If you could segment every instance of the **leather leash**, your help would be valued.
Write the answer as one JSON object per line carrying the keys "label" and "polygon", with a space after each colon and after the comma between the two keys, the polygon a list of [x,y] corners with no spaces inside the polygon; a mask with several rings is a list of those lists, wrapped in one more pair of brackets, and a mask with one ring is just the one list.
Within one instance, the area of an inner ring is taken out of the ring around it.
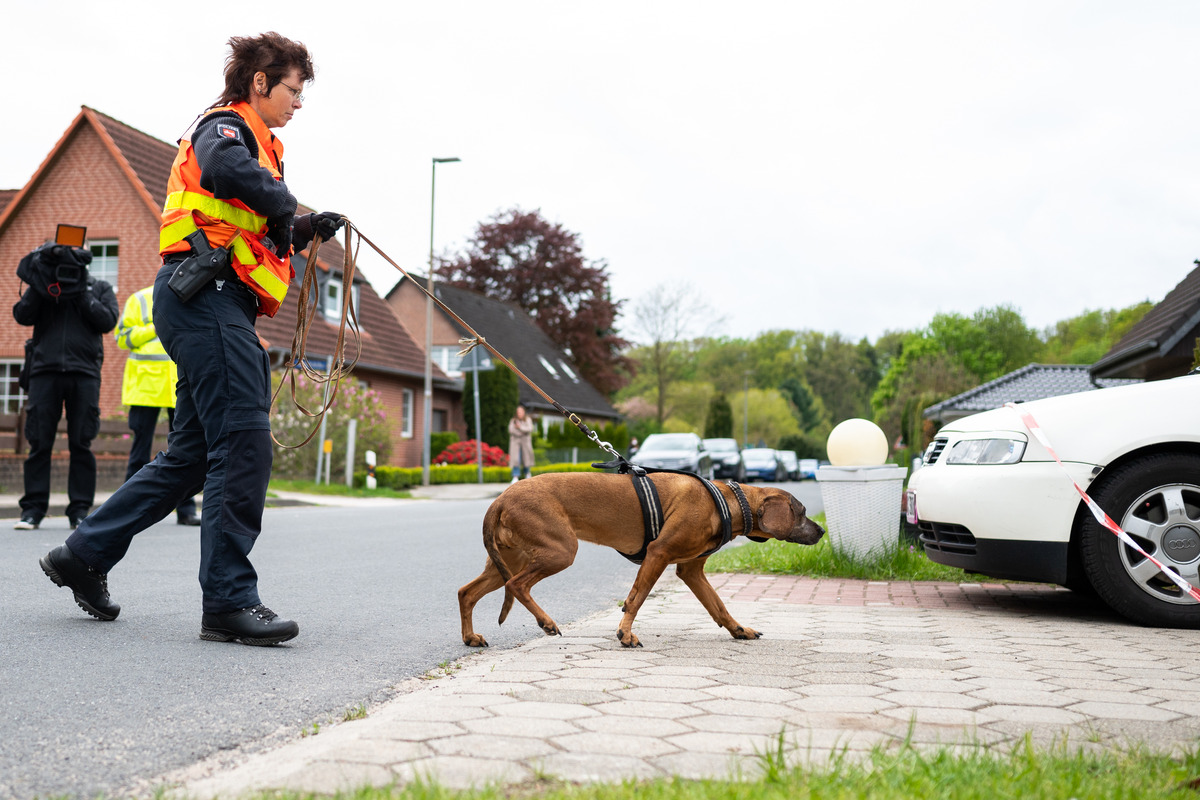
{"label": "leather leash", "polygon": [[[369,239],[348,218],[343,217],[346,241],[344,252],[342,283],[342,310],[335,353],[327,375],[312,368],[306,353],[307,337],[319,298],[315,297],[316,258],[321,242],[319,237],[313,238],[301,285],[300,309],[290,356],[286,363],[283,378],[272,397],[272,407],[284,383],[291,377],[291,394],[294,405],[306,415],[317,419],[317,425],[299,445],[284,445],[275,440],[281,447],[292,449],[306,445],[316,434],[321,419],[334,401],[341,380],[349,375],[361,355],[361,337],[351,298],[358,251],[363,242],[408,279],[464,329],[469,332],[470,336],[459,340],[464,347],[458,354],[465,355],[478,346],[482,346],[571,422],[594,444],[620,461],[625,460],[610,443],[604,441],[574,413],[568,410],[543,390],[465,321]],[[296,398],[294,367],[318,385],[332,383],[334,387],[319,410],[311,411],[303,407]],[[357,349],[354,359],[348,363],[342,357],[347,321],[352,321],[351,326]],[[355,235],[357,239],[356,247],[350,247]]]}

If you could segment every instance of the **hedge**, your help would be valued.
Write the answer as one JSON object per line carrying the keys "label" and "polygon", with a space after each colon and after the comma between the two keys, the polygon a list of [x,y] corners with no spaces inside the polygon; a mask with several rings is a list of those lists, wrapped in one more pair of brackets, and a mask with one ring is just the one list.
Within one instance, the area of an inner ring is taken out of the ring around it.
{"label": "hedge", "polygon": [[[423,471],[421,467],[406,468],[385,466],[378,466],[375,471],[378,487],[402,490],[422,485]],[[432,465],[430,469],[430,483],[434,485],[476,483],[478,479],[478,466],[471,465]],[[601,472],[586,464],[561,463],[534,467],[531,471],[534,475],[557,472]],[[513,476],[509,467],[485,467],[483,473],[484,483],[508,483]],[[355,471],[354,476],[354,486],[360,488],[365,486],[366,471]]]}

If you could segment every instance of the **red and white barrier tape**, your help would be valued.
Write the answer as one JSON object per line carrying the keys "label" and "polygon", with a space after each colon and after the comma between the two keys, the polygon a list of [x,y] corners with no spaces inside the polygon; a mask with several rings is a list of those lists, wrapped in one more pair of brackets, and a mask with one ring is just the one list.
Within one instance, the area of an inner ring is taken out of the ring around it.
{"label": "red and white barrier tape", "polygon": [[1200,591],[1173,570],[1168,568],[1148,553],[1127,533],[1111,519],[1079,485],[1070,474],[1036,421],[1027,411],[1010,402],[1004,405],[1016,411],[1031,434],[1036,438],[1068,476],[1074,486],[1097,521],[1113,533],[1124,543],[1140,553],[1157,567],[1182,590],[1189,594],[1195,600],[1200,602]]}

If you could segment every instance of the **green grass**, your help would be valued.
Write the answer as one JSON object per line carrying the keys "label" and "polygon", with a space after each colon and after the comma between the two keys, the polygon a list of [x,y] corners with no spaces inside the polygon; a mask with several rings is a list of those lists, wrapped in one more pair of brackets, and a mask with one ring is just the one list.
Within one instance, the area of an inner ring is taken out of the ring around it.
{"label": "green grass", "polygon": [[[540,800],[779,800],[820,800],[942,798],[957,800],[995,800],[999,798],[1123,799],[1195,798],[1194,784],[1200,774],[1200,751],[1195,749],[1177,758],[1138,747],[1090,753],[1063,745],[1037,749],[1027,738],[1005,754],[980,747],[921,749],[905,745],[887,752],[879,747],[860,759],[839,753],[812,767],[786,767],[787,754],[781,739],[778,751],[759,754],[759,777],[748,781],[663,779],[653,781],[579,786],[564,784],[539,776],[539,781],[521,786],[467,791],[445,789],[430,781],[393,789],[366,789],[334,796],[346,800],[498,800],[510,798],[536,798]],[[273,800],[306,800],[309,795],[287,792],[269,794]]]}
{"label": "green grass", "polygon": [[367,498],[396,498],[400,499],[411,498],[411,492],[382,488],[378,488],[374,490],[347,487],[344,483],[319,484],[311,481],[287,480],[279,480],[273,479],[269,482],[268,491],[268,496],[272,496],[272,492],[279,491]]}
{"label": "green grass", "polygon": [[[707,572],[736,572],[803,575],[807,576],[873,580],[961,582],[969,578],[961,569],[938,564],[928,559],[920,547],[897,542],[878,559],[859,559],[837,552],[827,534],[816,545],[806,546],[772,540],[759,544],[751,543],[722,550],[710,557],[706,565]],[[813,519],[824,527],[822,514]]]}

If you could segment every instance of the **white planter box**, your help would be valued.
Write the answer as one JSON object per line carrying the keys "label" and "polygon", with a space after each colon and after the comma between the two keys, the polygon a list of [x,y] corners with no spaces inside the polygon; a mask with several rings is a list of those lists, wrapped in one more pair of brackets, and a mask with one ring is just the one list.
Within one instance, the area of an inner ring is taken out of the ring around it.
{"label": "white planter box", "polygon": [[856,558],[878,556],[898,540],[902,491],[907,469],[893,464],[878,466],[848,467],[821,466],[817,471],[816,479],[820,484],[825,510],[828,534],[835,549]]}

